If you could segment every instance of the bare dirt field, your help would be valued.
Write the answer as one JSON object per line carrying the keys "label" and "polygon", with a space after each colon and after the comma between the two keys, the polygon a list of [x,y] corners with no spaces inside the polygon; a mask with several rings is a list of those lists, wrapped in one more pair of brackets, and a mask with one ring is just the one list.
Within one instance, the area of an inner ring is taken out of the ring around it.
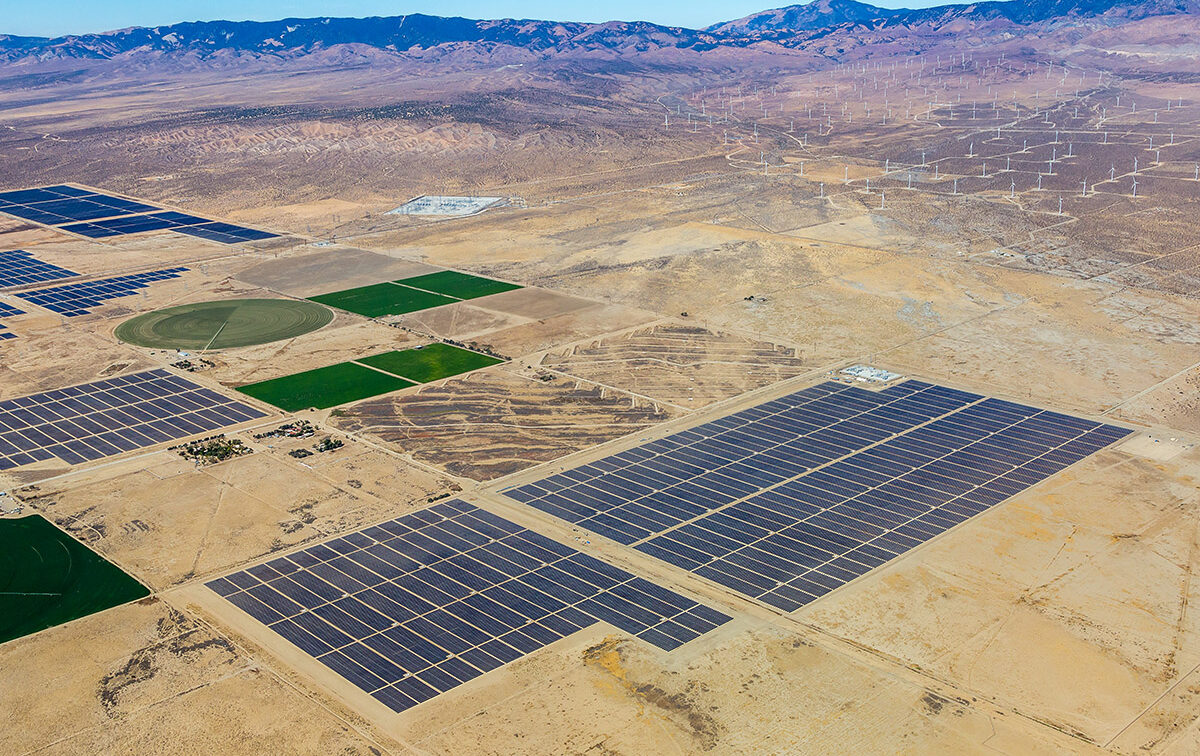
{"label": "bare dirt field", "polygon": [[539,366],[605,385],[621,387],[628,391],[686,408],[696,408],[804,373],[811,369],[797,354],[797,350],[737,335],[720,333],[676,322],[657,325],[591,343],[576,345],[563,352],[551,352],[540,358]]}
{"label": "bare dirt field", "polygon": [[519,375],[502,365],[458,379],[450,379],[392,396],[369,400],[333,413],[329,424],[345,432],[379,440],[411,458],[475,480],[488,480],[616,438],[671,418],[679,411],[571,378],[552,377],[545,381]]}
{"label": "bare dirt field", "polygon": [[89,477],[42,484],[14,492],[22,501],[156,589],[207,576],[266,554],[367,524],[403,510],[449,484],[434,474],[352,444],[322,456],[317,465],[301,464],[280,452],[263,451],[199,469],[171,452],[96,471]]}
{"label": "bare dirt field", "polygon": [[239,272],[238,278],[254,285],[291,295],[303,297],[429,273],[437,269],[411,260],[345,247],[317,251],[306,247],[289,254],[256,264]]}
{"label": "bare dirt field", "polygon": [[4,709],[27,725],[2,730],[0,746],[6,753],[43,753],[66,754],[155,752],[184,754],[205,750],[230,754],[252,754],[274,749],[363,754],[379,753],[380,744],[276,675],[262,668],[224,637],[159,599],[151,598],[13,642],[0,650],[7,678],[22,684],[0,686]]}

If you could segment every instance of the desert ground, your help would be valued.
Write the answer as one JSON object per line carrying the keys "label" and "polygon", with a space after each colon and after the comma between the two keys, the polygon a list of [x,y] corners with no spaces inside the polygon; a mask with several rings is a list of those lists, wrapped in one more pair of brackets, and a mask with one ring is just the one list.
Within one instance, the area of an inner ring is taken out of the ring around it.
{"label": "desert ground", "polygon": [[[299,298],[450,268],[522,284],[522,289],[374,319],[340,311],[327,327],[287,341],[208,353],[188,379],[229,396],[246,383],[446,339],[502,356],[504,363],[340,407],[289,414],[258,402],[266,418],[229,429],[252,453],[203,467],[162,446],[75,468],[54,460],[0,472],[8,504],[45,517],[148,586],[152,596],[0,645],[0,707],[13,725],[0,733],[4,753],[590,753],[1194,753],[1200,746],[1200,620],[1190,608],[1200,556],[1200,181],[1200,92],[1191,69],[1145,76],[1141,61],[1011,52],[945,50],[845,64],[668,67],[559,75],[536,66],[426,73],[333,66],[229,76],[204,69],[121,83],[70,77],[0,90],[0,183],[6,189],[70,182],[273,231],[279,238],[229,247],[164,232],[93,241],[10,219],[0,221],[0,243],[92,278],[183,265],[188,272],[70,319],[37,309],[1,320],[18,338],[0,342],[0,400],[180,362],[179,353],[121,344],[112,331],[132,315],[182,303],[244,297]],[[502,490],[828,379],[855,364],[1129,427],[1136,433],[803,608],[787,615],[504,497]],[[419,509],[451,494],[726,612],[733,621],[669,654],[601,623],[402,713],[393,713],[204,587],[206,581]],[[420,194],[496,195],[513,201],[468,218],[430,218],[385,213]],[[298,418],[345,446],[298,459],[314,441],[256,436]],[[17,290],[3,290],[0,303],[22,306]]]}

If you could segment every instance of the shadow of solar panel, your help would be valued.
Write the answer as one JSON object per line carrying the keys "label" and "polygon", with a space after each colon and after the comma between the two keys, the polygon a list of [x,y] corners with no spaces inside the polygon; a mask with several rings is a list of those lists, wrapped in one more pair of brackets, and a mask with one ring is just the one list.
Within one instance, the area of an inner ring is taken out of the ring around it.
{"label": "shadow of solar panel", "polygon": [[452,500],[207,583],[210,588],[395,711],[401,711],[603,620],[667,651],[730,621],[729,616],[459,500]]}
{"label": "shadow of solar panel", "polygon": [[[509,497],[586,528],[784,611],[792,611],[1130,434],[1126,429],[910,379],[877,392],[828,382],[504,492]],[[653,629],[652,638],[677,637],[674,626]]]}
{"label": "shadow of solar panel", "polygon": [[[5,469],[57,457],[68,464],[78,464],[238,424],[265,416],[262,412],[160,369],[18,398],[0,403],[0,463]],[[161,400],[147,397],[172,398],[174,410],[164,409]]]}

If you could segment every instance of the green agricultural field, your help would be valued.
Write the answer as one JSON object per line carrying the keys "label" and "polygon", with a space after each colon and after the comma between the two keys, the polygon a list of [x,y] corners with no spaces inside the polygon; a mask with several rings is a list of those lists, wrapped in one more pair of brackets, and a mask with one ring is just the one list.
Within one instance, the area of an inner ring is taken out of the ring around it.
{"label": "green agricultural field", "polygon": [[359,362],[420,383],[429,382],[502,362],[497,358],[441,343],[434,343],[420,348],[389,352],[360,359]]}
{"label": "green agricultural field", "polygon": [[460,299],[470,299],[522,288],[518,285],[448,270],[399,280],[395,282],[406,286],[442,294]]}
{"label": "green agricultural field", "polygon": [[45,629],[149,595],[149,589],[38,515],[15,519],[0,519],[0,643]]}
{"label": "green agricultural field", "polygon": [[309,297],[312,301],[369,317],[377,317],[407,313],[453,303],[457,300],[440,294],[397,285],[393,283],[381,283],[372,285]]}
{"label": "green agricultural field", "polygon": [[325,326],[333,320],[333,311],[312,302],[281,299],[236,299],[180,305],[137,316],[120,324],[114,333],[121,341],[146,347],[199,350],[243,347],[294,338]]}
{"label": "green agricultural field", "polygon": [[383,373],[353,362],[346,362],[243,386],[237,389],[243,393],[287,411],[295,411],[310,408],[323,409],[394,391],[414,385],[412,381]]}

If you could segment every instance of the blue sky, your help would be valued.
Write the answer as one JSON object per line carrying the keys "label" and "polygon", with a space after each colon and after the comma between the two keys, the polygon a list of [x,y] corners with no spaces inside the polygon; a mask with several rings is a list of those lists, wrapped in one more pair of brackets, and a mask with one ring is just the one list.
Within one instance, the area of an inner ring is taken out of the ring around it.
{"label": "blue sky", "polygon": [[[185,21],[226,19],[233,20],[272,20],[286,17],[399,15],[410,13],[477,18],[498,18],[509,17],[580,21],[641,20],[695,28],[740,17],[760,10],[792,4],[787,0],[669,0],[652,3],[634,0],[611,0],[601,3],[573,0],[428,0],[409,2],[402,0],[0,0],[0,34],[47,36],[104,31],[131,26],[153,26]],[[923,7],[942,4],[955,0],[874,0],[873,4],[885,7]]]}

